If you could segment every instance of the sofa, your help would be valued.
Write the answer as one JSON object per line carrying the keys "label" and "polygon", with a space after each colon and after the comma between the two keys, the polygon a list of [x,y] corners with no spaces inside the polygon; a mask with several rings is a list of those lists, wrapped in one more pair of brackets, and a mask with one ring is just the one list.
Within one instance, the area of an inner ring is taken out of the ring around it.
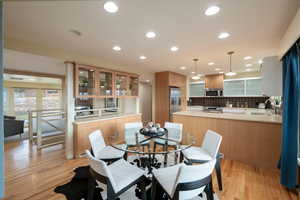
{"label": "sofa", "polygon": [[20,135],[21,138],[21,135],[24,131],[24,120],[16,120],[16,118],[12,116],[4,116],[4,137],[7,137],[16,135]]}

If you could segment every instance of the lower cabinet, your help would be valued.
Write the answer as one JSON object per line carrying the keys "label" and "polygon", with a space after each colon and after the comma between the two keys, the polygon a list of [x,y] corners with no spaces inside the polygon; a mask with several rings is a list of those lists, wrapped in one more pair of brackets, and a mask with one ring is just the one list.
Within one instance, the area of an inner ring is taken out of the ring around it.
{"label": "lower cabinet", "polygon": [[[141,121],[141,117],[140,113],[135,115],[130,115],[121,117],[102,120],[95,120],[88,122],[75,122],[74,125],[74,141],[73,139],[74,144],[73,149],[74,147],[74,156],[78,158],[81,154],[84,154],[86,149],[90,149],[91,148],[88,137],[90,133],[94,131],[99,129],[101,130],[105,140],[106,144],[109,145],[112,141],[112,139],[115,140],[122,142],[124,141],[124,124],[130,122],[139,122]],[[117,135],[117,138],[113,137]]]}

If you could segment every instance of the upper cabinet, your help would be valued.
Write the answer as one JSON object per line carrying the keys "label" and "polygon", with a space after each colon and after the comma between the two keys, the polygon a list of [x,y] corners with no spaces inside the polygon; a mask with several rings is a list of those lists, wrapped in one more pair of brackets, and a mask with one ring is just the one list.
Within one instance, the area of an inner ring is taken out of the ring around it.
{"label": "upper cabinet", "polygon": [[215,75],[216,74],[212,75],[206,75],[205,78],[205,88],[210,89],[219,89],[223,88],[223,84],[224,78],[223,74],[219,74]]}
{"label": "upper cabinet", "polygon": [[99,85],[99,93],[98,95],[102,97],[113,97],[114,82],[113,77],[114,79],[113,72],[111,71],[101,70],[97,73],[99,82],[98,87]]}
{"label": "upper cabinet", "polygon": [[138,97],[139,76],[135,74],[132,74],[114,71],[109,70],[96,67],[81,65],[75,65],[74,83],[75,97],[82,98],[97,98],[130,97]]}
{"label": "upper cabinet", "polygon": [[128,75],[124,74],[117,73],[115,77],[115,83],[116,87],[115,94],[116,96],[120,97],[124,96],[123,97],[128,95]]}
{"label": "upper cabinet", "polygon": [[186,87],[186,76],[176,73],[172,72],[169,72],[169,86],[182,87]]}
{"label": "upper cabinet", "polygon": [[75,71],[76,75],[75,80],[75,95],[79,97],[91,97],[96,95],[96,84],[95,73],[96,73],[94,69],[87,67],[78,66]]}
{"label": "upper cabinet", "polygon": [[129,76],[129,96],[138,96],[139,84],[139,77],[137,76]]}

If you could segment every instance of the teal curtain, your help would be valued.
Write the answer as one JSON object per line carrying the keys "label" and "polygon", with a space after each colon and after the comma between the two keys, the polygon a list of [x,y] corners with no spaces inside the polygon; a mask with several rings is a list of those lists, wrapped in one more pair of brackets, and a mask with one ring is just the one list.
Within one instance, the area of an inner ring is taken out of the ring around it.
{"label": "teal curtain", "polygon": [[282,72],[283,80],[283,115],[282,134],[281,159],[280,163],[281,177],[281,184],[288,188],[295,188],[297,183],[297,169],[298,141],[299,119],[299,101],[300,85],[299,52],[299,44],[297,41],[293,46],[286,54],[283,59],[283,74]]}

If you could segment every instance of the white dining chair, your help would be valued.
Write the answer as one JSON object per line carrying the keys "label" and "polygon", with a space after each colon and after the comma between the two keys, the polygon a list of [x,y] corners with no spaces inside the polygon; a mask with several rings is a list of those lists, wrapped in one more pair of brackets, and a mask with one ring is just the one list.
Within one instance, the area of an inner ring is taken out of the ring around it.
{"label": "white dining chair", "polygon": [[222,190],[222,181],[221,170],[220,159],[219,150],[222,140],[222,136],[219,134],[211,130],[208,130],[205,135],[201,147],[197,147],[193,146],[182,151],[181,154],[181,162],[184,158],[186,160],[188,164],[199,163],[204,163],[216,159],[216,166],[215,166],[217,177],[218,182],[219,190]]}
{"label": "white dining chair", "polygon": [[[156,146],[158,145],[163,146],[164,150],[167,150],[167,148],[171,147],[175,149],[176,151],[177,147],[177,146],[182,140],[183,124],[179,123],[167,122],[165,122],[164,127],[165,128],[168,130],[168,138],[169,138],[175,141],[170,141],[169,139],[168,143],[166,140],[162,139],[159,138],[154,140],[154,151],[156,150]],[[177,153],[175,153],[174,162],[176,165],[177,161]],[[168,154],[165,154],[164,164],[166,165],[167,157]]]}
{"label": "white dining chair", "polygon": [[208,200],[213,200],[213,195],[212,180],[211,176],[216,160],[211,161],[206,163],[194,165],[190,166],[183,163],[175,165],[170,167],[158,169],[153,169],[152,189],[151,193],[152,197],[152,200],[157,199],[156,195],[156,191],[158,186],[167,194],[169,199],[174,200],[182,200],[191,199],[202,194],[205,191]]}
{"label": "white dining chair", "polygon": [[111,146],[106,146],[105,141],[103,137],[102,133],[100,130],[96,130],[89,135],[89,140],[91,145],[92,151],[94,155],[97,159],[100,159],[107,162],[113,162],[120,159],[124,157],[125,152],[117,149]]}
{"label": "white dining chair", "polygon": [[89,160],[90,169],[91,177],[89,181],[89,185],[88,200],[92,200],[94,196],[95,180],[99,187],[101,183],[107,185],[107,200],[113,200],[119,197],[123,193],[125,192],[133,186],[139,183],[139,187],[142,192],[142,199],[146,199],[145,183],[146,179],[144,175],[144,171],[137,167],[131,164],[123,159],[121,159],[109,165],[105,162],[101,160],[96,159],[90,152],[91,151],[86,150],[86,153]]}
{"label": "white dining chair", "polygon": [[[129,122],[131,123],[126,123],[124,124],[125,140],[127,146],[129,147],[133,147],[137,146],[136,139],[136,133],[138,133],[138,140],[139,142],[145,140],[143,139],[147,139],[144,136],[139,133],[139,130],[143,128],[143,126],[142,122]],[[149,141],[146,141],[138,145],[144,146],[148,146],[149,149]]]}

